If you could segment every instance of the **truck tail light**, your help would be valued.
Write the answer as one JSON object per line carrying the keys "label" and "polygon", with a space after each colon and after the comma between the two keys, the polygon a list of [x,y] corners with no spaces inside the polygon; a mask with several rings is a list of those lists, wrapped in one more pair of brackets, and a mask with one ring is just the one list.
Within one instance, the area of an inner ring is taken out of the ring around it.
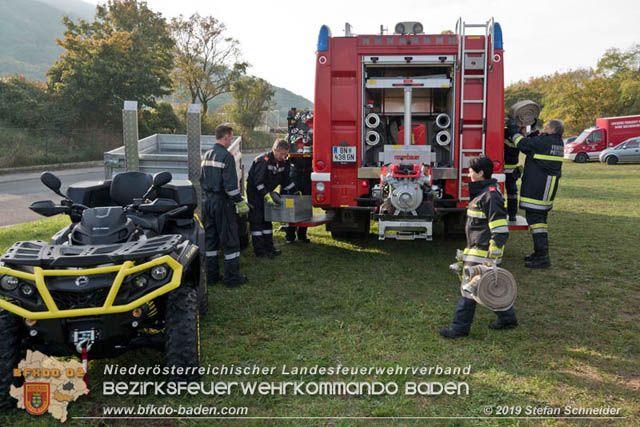
{"label": "truck tail light", "polygon": [[324,194],[322,193],[318,193],[316,196],[316,201],[320,203],[326,202],[325,201],[326,199]]}
{"label": "truck tail light", "polygon": [[315,185],[316,190],[319,192],[323,192],[325,189],[325,184],[322,182],[317,182]]}
{"label": "truck tail light", "polygon": [[361,182],[361,186],[364,188],[368,187],[369,185],[367,180],[362,180]]}
{"label": "truck tail light", "polygon": [[325,162],[321,160],[317,160],[315,164],[316,168],[316,170],[320,171],[324,170],[326,166]]}

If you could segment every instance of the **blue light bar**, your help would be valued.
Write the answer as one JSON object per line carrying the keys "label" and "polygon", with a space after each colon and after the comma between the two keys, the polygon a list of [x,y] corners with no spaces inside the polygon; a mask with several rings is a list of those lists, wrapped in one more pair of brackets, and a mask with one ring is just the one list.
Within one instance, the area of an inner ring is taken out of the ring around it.
{"label": "blue light bar", "polygon": [[494,41],[493,39],[494,45],[494,49],[503,49],[503,45],[502,32],[500,24],[497,22],[495,22],[494,27]]}
{"label": "blue light bar", "polygon": [[329,47],[329,42],[328,40],[330,36],[331,38],[331,32],[328,26],[326,25],[322,25],[318,36],[317,51],[327,51]]}

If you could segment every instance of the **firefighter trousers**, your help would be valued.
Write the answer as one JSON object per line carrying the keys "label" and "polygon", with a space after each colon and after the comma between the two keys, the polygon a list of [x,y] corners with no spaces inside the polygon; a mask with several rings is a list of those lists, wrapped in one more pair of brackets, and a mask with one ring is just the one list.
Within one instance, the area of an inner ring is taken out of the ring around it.
{"label": "firefighter trousers", "polygon": [[295,239],[297,234],[298,241],[299,240],[303,240],[307,239],[307,227],[287,227],[285,231],[286,231],[286,240],[289,242],[293,242]]}
{"label": "firefighter trousers", "polygon": [[526,215],[526,219],[532,234],[535,256],[548,256],[548,251],[549,247],[548,240],[548,225],[547,220],[549,211],[528,209],[525,211]]}
{"label": "firefighter trousers", "polygon": [[[468,334],[475,314],[477,303],[472,297],[460,296],[454,314],[453,319],[449,327],[457,332]],[[505,311],[495,311],[497,318],[498,324],[511,324],[517,321],[515,310],[513,307]],[[464,262],[465,267],[480,264],[473,262]]]}
{"label": "firefighter trousers", "polygon": [[259,193],[248,191],[247,194],[250,207],[249,218],[251,237],[255,255],[258,256],[264,256],[275,251],[273,240],[273,236],[272,223],[264,220],[264,203],[265,205],[264,199]]}
{"label": "firefighter trousers", "polygon": [[224,258],[224,269],[225,283],[232,283],[239,279],[239,268],[240,246],[235,207],[232,201],[226,195],[210,196],[205,199],[202,211],[205,231],[205,247],[207,279],[207,283],[212,284],[220,281],[219,258],[219,248],[222,247]]}
{"label": "firefighter trousers", "polygon": [[507,213],[509,219],[515,218],[518,210],[518,194],[517,181],[520,176],[520,171],[517,167],[510,172],[511,173],[506,173],[505,184],[507,207]]}

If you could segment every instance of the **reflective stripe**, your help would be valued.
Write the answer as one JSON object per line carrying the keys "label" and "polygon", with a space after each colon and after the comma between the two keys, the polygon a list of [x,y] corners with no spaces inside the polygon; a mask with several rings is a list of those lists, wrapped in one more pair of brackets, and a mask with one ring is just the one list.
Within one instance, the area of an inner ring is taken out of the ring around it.
{"label": "reflective stripe", "polygon": [[225,260],[231,260],[239,257],[240,255],[240,251],[229,254],[225,254]]}
{"label": "reflective stripe", "polygon": [[519,143],[524,137],[520,134],[516,134],[515,136],[514,134],[514,141],[513,141],[515,146],[517,147]]}
{"label": "reflective stripe", "polygon": [[486,215],[481,211],[474,210],[470,208],[468,208],[467,211],[467,216],[477,218],[486,218]]}
{"label": "reflective stripe", "polygon": [[268,234],[272,234],[274,232],[270,229],[266,230],[263,230],[262,233],[266,235]]}
{"label": "reflective stripe", "polygon": [[492,229],[501,226],[506,226],[507,224],[507,223],[506,219],[498,219],[500,220],[496,220],[489,222],[489,228]]}
{"label": "reflective stripe", "polygon": [[514,147],[515,149],[515,145],[512,142],[505,138],[504,142],[507,146]]}
{"label": "reflective stripe", "polygon": [[532,229],[536,229],[543,228],[547,229],[548,228],[548,224],[544,223],[535,223],[528,226]]}
{"label": "reflective stripe", "polygon": [[255,187],[259,190],[261,190],[265,188],[264,184],[260,184]]}
{"label": "reflective stripe", "polygon": [[551,205],[548,206],[529,203],[521,201],[520,203],[520,207],[524,209],[547,211],[552,209]]}
{"label": "reflective stripe", "polygon": [[283,167],[281,167],[277,169],[278,172],[282,172],[286,169]]}
{"label": "reflective stripe", "polygon": [[225,168],[226,166],[224,163],[215,161],[213,160],[204,160],[201,162],[201,166],[208,166],[220,168]]}
{"label": "reflective stripe", "polygon": [[475,255],[485,257],[487,256],[488,252],[487,250],[483,250],[474,248],[465,248],[463,252],[464,255]]}
{"label": "reflective stripe", "polygon": [[284,190],[289,190],[295,186],[295,183],[291,183],[285,187]]}
{"label": "reflective stripe", "polygon": [[494,233],[509,233],[509,229],[508,226],[499,226],[501,227],[497,227],[491,230]]}
{"label": "reflective stripe", "polygon": [[487,260],[486,257],[482,257],[470,255],[463,255],[462,258],[463,261],[467,262],[471,262],[482,263],[486,261]]}
{"label": "reflective stripe", "polygon": [[206,251],[205,253],[206,257],[216,257],[218,256],[218,252],[217,250],[215,251]]}
{"label": "reflective stripe", "polygon": [[233,189],[235,190],[227,191],[226,192],[229,196],[233,196],[238,195],[240,194],[240,190],[238,189]]}
{"label": "reflective stripe", "polygon": [[536,234],[543,233],[547,234],[548,232],[549,231],[545,228],[538,228],[536,229],[531,229],[532,234]]}
{"label": "reflective stripe", "polygon": [[555,176],[552,177],[552,182],[551,182],[549,198],[546,200],[552,200],[554,195],[554,193],[553,192],[556,186],[556,183],[557,177]]}
{"label": "reflective stripe", "polygon": [[551,185],[552,180],[550,179],[552,178],[551,176],[547,176],[547,178],[545,186],[545,190],[543,196],[543,200],[548,200],[548,197]]}
{"label": "reflective stripe", "polygon": [[549,201],[533,199],[531,198],[521,197],[521,201],[530,203],[531,204],[541,205],[546,206],[551,206],[553,203],[553,201]]}
{"label": "reflective stripe", "polygon": [[505,171],[507,169],[509,169],[511,170],[516,168],[520,165],[516,164],[505,164],[504,167]]}
{"label": "reflective stripe", "polygon": [[557,161],[562,162],[564,157],[560,156],[546,155],[540,154],[534,154],[533,158],[535,159],[551,161]]}
{"label": "reflective stripe", "polygon": [[252,230],[251,235],[256,236],[261,236],[264,234],[260,231],[253,231]]}

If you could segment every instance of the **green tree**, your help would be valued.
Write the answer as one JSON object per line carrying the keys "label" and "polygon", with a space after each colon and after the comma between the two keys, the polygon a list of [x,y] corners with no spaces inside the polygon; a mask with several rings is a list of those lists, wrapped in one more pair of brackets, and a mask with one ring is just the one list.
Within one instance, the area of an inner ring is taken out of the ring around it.
{"label": "green tree", "polygon": [[246,77],[237,81],[233,86],[232,94],[233,102],[231,109],[231,117],[234,122],[238,124],[246,131],[251,131],[262,122],[263,114],[271,107],[274,91],[271,85],[263,79],[254,77]]}
{"label": "green tree", "polygon": [[66,27],[63,39],[56,42],[66,51],[48,72],[49,89],[63,98],[76,112],[74,120],[84,123],[115,125],[121,123],[121,111],[124,100],[137,100],[140,105],[155,106],[157,97],[161,97],[170,93],[172,85],[170,74],[174,64],[173,53],[174,43],[167,23],[162,15],[149,9],[146,2],[134,0],[109,0],[106,4],[97,6],[95,21],[91,23],[81,20],[75,23],[66,16],[63,22]]}
{"label": "green tree", "polygon": [[189,92],[192,104],[199,100],[202,105],[203,114],[207,114],[209,101],[221,94],[229,92],[234,82],[238,80],[246,71],[248,64],[239,60],[240,52],[238,41],[226,35],[226,27],[224,23],[211,16],[203,17],[196,13],[192,15],[187,19],[181,15],[177,18],[172,19],[171,27],[176,43],[176,66],[173,76],[178,85]]}

